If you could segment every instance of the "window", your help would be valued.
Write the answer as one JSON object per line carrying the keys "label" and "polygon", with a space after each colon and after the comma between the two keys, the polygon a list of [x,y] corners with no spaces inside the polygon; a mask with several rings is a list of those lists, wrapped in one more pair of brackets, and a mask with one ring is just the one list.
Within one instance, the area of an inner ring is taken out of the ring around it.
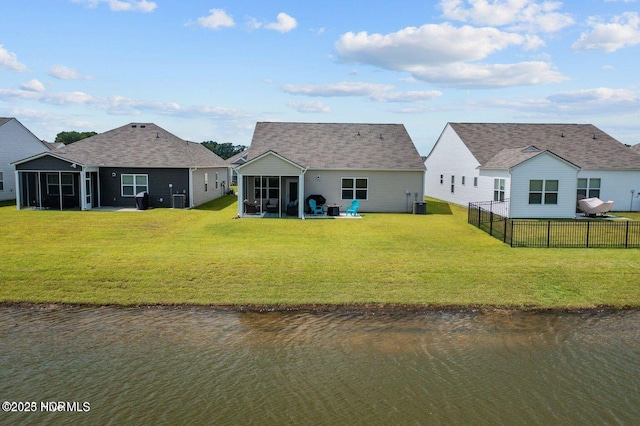
{"label": "window", "polygon": [[453,194],[455,191],[455,177],[453,174],[451,177],[451,193]]}
{"label": "window", "polygon": [[558,204],[558,191],[559,185],[558,180],[530,180],[529,197],[529,204]]}
{"label": "window", "polygon": [[208,173],[204,173],[204,191],[207,192],[208,190]]}
{"label": "window", "polygon": [[494,181],[494,196],[493,200],[503,202],[505,199],[505,179],[495,178]]}
{"label": "window", "polygon": [[121,189],[121,193],[123,197],[135,197],[137,193],[144,192],[148,192],[148,175],[144,174],[121,174],[121,181],[122,182]]}
{"label": "window", "polygon": [[465,185],[465,176],[462,176],[461,179],[461,184],[464,185]]}
{"label": "window", "polygon": [[360,200],[368,200],[368,178],[342,178],[342,188],[341,186],[342,198],[344,200],[351,200],[355,199]]}
{"label": "window", "polygon": [[441,174],[440,177],[440,184],[443,184],[443,182],[444,178],[443,180],[444,175]]}
{"label": "window", "polygon": [[[279,198],[279,177],[255,177],[254,182],[254,195],[255,199]],[[217,179],[216,184],[217,186]]]}
{"label": "window", "polygon": [[478,186],[478,177],[474,177],[473,186],[476,187]]}
{"label": "window", "polygon": [[3,177],[3,172],[0,172],[0,190],[1,192],[4,188],[3,189],[4,184]]}
{"label": "window", "polygon": [[579,178],[577,186],[577,196],[583,196],[586,198],[600,197],[601,178]]}
{"label": "window", "polygon": [[216,172],[215,175],[215,189],[218,189],[219,181],[218,176],[218,172]]}
{"label": "window", "polygon": [[71,196],[75,195],[73,180],[73,174],[69,173],[47,173],[46,176],[47,193],[50,195],[60,195],[60,190],[62,190],[62,194]]}

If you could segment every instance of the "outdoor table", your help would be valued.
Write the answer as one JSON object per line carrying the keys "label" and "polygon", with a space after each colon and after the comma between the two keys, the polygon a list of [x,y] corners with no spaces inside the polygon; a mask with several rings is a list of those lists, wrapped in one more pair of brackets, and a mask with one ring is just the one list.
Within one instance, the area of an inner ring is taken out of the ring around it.
{"label": "outdoor table", "polygon": [[334,204],[329,204],[331,205],[327,205],[327,215],[330,216],[339,216],[340,214],[339,208],[342,206]]}

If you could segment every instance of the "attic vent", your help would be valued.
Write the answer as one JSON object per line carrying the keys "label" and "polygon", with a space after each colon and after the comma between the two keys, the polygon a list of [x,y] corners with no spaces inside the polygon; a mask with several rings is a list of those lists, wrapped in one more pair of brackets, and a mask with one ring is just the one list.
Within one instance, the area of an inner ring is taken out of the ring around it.
{"label": "attic vent", "polygon": [[561,133],[561,134],[562,139],[563,138],[565,137],[564,132]]}
{"label": "attic vent", "polygon": [[382,133],[380,133],[379,137],[380,139],[384,139]]}
{"label": "attic vent", "polygon": [[539,152],[540,150],[536,147],[532,145],[532,146],[527,147],[521,151],[523,152],[521,153],[526,153]]}
{"label": "attic vent", "polygon": [[597,139],[596,135],[594,132],[593,137],[594,140]]}
{"label": "attic vent", "polygon": [[132,127],[133,128],[137,128],[137,125],[136,124],[132,124],[131,128]]}
{"label": "attic vent", "polygon": [[146,125],[140,125],[140,128],[146,128]]}

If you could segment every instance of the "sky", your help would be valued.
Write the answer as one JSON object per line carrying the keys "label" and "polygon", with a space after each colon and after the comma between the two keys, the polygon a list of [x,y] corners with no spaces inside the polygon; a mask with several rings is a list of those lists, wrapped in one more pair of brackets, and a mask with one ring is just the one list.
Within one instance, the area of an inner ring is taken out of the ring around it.
{"label": "sky", "polygon": [[0,20],[0,117],[15,117],[39,138],[52,142],[60,131],[106,131],[133,122],[152,122],[186,140],[249,145],[257,121],[404,123],[420,154],[427,156],[447,122],[534,123],[592,123],[626,145],[640,144],[640,0],[571,0],[564,1],[496,0],[386,1],[374,0],[220,0],[4,0]]}

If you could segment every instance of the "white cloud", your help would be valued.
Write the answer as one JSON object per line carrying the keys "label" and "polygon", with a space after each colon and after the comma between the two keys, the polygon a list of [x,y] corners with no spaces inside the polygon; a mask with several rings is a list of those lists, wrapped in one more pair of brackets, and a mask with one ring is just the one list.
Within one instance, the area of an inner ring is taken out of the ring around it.
{"label": "white cloud", "polygon": [[27,70],[26,66],[18,61],[16,54],[5,49],[1,43],[0,45],[0,67],[14,71],[22,72]]}
{"label": "white cloud", "polygon": [[505,26],[515,29],[517,28],[534,32],[555,32],[574,23],[573,17],[556,11],[562,7],[562,3],[557,1],[544,1],[540,3],[530,0],[469,0],[465,2],[461,0],[443,0],[440,5],[445,18],[464,22],[468,22],[478,25]]}
{"label": "white cloud", "polygon": [[263,28],[277,31],[283,33],[291,31],[297,27],[297,20],[286,13],[282,12],[277,15],[277,21],[270,23],[266,23],[261,22],[255,18],[250,18],[246,25],[247,29],[253,30]]}
{"label": "white cloud", "polygon": [[564,76],[551,68],[550,64],[545,62],[533,61],[513,64],[478,64],[458,63],[446,65],[439,67],[421,66],[415,67],[409,70],[415,78],[425,81],[437,83],[444,86],[463,88],[499,88],[517,86],[535,85],[549,83],[557,83],[568,79]]}
{"label": "white cloud", "polygon": [[322,85],[283,85],[281,88],[287,93],[295,95],[304,95],[314,97],[364,97],[370,100],[380,102],[416,102],[434,99],[442,95],[440,91],[410,91],[406,92],[394,91],[395,87],[391,85],[355,82],[342,82]]}
{"label": "white cloud", "polygon": [[33,79],[21,85],[21,88],[24,90],[34,92],[42,92],[46,91],[44,86],[40,81],[36,79]]}
{"label": "white cloud", "polygon": [[71,0],[75,3],[84,4],[90,8],[96,8],[99,4],[104,3],[108,4],[110,10],[115,12],[126,11],[137,11],[147,13],[151,12],[157,8],[157,3],[145,0]]}
{"label": "white cloud", "polygon": [[611,23],[603,23],[597,18],[592,17],[589,22],[592,27],[592,31],[583,33],[578,41],[571,46],[573,50],[602,50],[608,52],[613,52],[620,49],[640,44],[640,15],[636,12],[626,12],[621,15],[614,17]]}
{"label": "white cloud", "polygon": [[288,84],[281,87],[284,91],[290,94],[323,97],[337,97],[360,96],[371,96],[371,94],[392,90],[395,86],[369,83],[349,82],[336,83],[320,85],[296,85]]}
{"label": "white cloud", "polygon": [[599,88],[587,89],[575,91],[563,92],[547,97],[551,101],[560,104],[597,104],[601,106],[606,105],[640,105],[640,98],[637,92],[625,89]]}
{"label": "white cloud", "polygon": [[201,26],[207,28],[214,29],[218,29],[222,27],[233,27],[235,23],[232,16],[228,15],[224,10],[220,9],[209,9],[209,15],[205,17],[201,17],[197,19],[197,23]]}
{"label": "white cloud", "polygon": [[90,76],[86,76],[80,73],[76,70],[72,68],[61,65],[53,65],[50,69],[48,73],[51,76],[58,79],[67,80],[76,80],[85,79],[90,80],[93,78]]}
{"label": "white cloud", "polygon": [[291,31],[297,27],[297,20],[286,13],[282,12],[277,15],[277,22],[266,24],[265,27],[267,29],[274,30],[283,33]]}
{"label": "white cloud", "polygon": [[416,79],[428,82],[448,86],[479,87],[506,87],[516,85],[529,85],[561,81],[565,79],[560,73],[552,70],[550,64],[536,61],[511,64],[483,64],[478,62],[492,54],[513,46],[521,46],[525,49],[539,46],[544,43],[536,36],[501,31],[495,28],[455,27],[447,23],[405,28],[397,32],[385,35],[362,32],[356,34],[351,32],[344,34],[335,45],[337,55],[343,62],[367,64],[390,70],[410,72]]}
{"label": "white cloud", "polygon": [[307,113],[330,113],[331,111],[330,107],[326,105],[320,101],[315,101],[311,102],[293,102],[286,104],[290,107],[297,110],[298,112]]}

